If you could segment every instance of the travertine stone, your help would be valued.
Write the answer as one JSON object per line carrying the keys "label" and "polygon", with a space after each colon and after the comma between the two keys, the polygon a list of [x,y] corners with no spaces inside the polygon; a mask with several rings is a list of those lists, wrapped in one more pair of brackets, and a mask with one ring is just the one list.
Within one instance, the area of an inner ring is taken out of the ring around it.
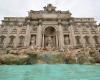
{"label": "travertine stone", "polygon": [[[3,21],[2,19],[2,23],[0,26],[0,48],[8,48],[10,40],[10,36],[13,36],[14,38],[14,42],[12,48],[30,48],[30,47],[35,49],[39,48],[40,49],[44,49],[49,50],[49,49],[46,48],[51,48],[50,50],[55,49],[60,50],[67,50],[68,48],[72,48],[89,47],[94,47],[97,49],[99,49],[100,47],[100,25],[97,25],[95,20],[93,19],[95,18],[76,18],[71,16],[72,14],[68,11],[62,11],[56,10],[56,6],[55,8],[52,4],[48,4],[48,5],[44,7],[44,10],[36,11],[30,10],[27,17],[5,17]],[[25,38],[26,39],[23,39],[22,43],[25,43],[21,46],[19,46],[21,36]],[[90,44],[86,43],[86,41],[85,37],[88,37]],[[76,38],[74,37],[78,37],[80,40],[80,44],[78,44]],[[34,38],[31,37],[35,36],[34,37]],[[4,38],[4,39],[1,38],[5,37]],[[93,38],[95,37],[96,39]],[[67,39],[66,37],[67,35]],[[68,41],[65,41],[66,40]]]}

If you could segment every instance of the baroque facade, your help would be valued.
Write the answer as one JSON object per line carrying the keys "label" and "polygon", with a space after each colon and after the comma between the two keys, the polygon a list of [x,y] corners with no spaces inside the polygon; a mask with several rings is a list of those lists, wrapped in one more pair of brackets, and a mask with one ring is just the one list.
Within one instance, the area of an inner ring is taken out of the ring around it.
{"label": "baroque facade", "polygon": [[94,47],[99,48],[100,46],[100,31],[98,30],[98,26],[95,21],[94,18],[76,18],[71,16],[72,14],[68,11],[64,11],[56,10],[56,7],[55,7],[50,4],[49,4],[43,8],[45,9],[43,10],[37,11],[31,10],[28,12],[28,16],[26,17],[4,17],[4,20],[2,20],[2,23],[0,27],[0,47],[1,49],[8,48],[30,48],[28,47],[35,48],[54,48],[60,50],[66,50],[66,49],[71,47],[72,48],[89,47]]}

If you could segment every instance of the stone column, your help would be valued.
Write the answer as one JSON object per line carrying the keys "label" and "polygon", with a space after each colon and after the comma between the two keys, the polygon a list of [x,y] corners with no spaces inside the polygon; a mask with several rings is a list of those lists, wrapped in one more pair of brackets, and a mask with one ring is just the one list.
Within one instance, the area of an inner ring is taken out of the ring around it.
{"label": "stone column", "polygon": [[[84,34],[82,33],[83,31],[82,27],[80,30],[80,38],[81,36],[80,40],[82,45],[82,47],[86,47],[85,46]],[[84,27],[86,26],[81,26]]]}
{"label": "stone column", "polygon": [[18,46],[19,40],[19,36],[17,34],[14,40],[14,43],[16,49]]}
{"label": "stone column", "polygon": [[56,35],[56,48],[58,48],[58,41],[57,32]]}
{"label": "stone column", "polygon": [[19,37],[21,28],[19,26],[19,29],[17,25],[16,27],[17,31],[16,37],[14,43],[15,43],[15,47],[16,49],[19,45]]}
{"label": "stone column", "polygon": [[61,20],[59,18],[58,23],[59,35],[59,46],[60,50],[63,50],[64,44],[64,40],[63,29],[61,24]]}
{"label": "stone column", "polygon": [[25,47],[29,47],[31,35],[30,34],[31,26],[30,25],[30,21],[28,21],[28,23],[26,27],[27,27],[26,30],[26,35],[24,43]]}
{"label": "stone column", "polygon": [[9,35],[10,37],[10,30],[11,32],[10,28],[11,30],[10,26],[6,26],[8,31],[8,33],[5,39],[4,40],[4,48],[8,47],[9,42],[10,40]]}
{"label": "stone column", "polygon": [[39,20],[39,25],[37,29],[37,36],[36,43],[37,47],[41,48],[39,47],[41,47],[42,35],[42,22],[43,21]]}
{"label": "stone column", "polygon": [[76,43],[74,31],[73,27],[76,27],[72,25],[70,25],[69,29],[70,27],[69,31],[70,29],[70,44],[73,49],[76,45]]}
{"label": "stone column", "polygon": [[42,36],[42,48],[44,48],[44,33]]}
{"label": "stone column", "polygon": [[[88,46],[92,47],[95,47],[95,43],[93,39],[93,36],[91,32],[91,27],[93,26],[89,25],[90,28],[89,28],[86,30],[90,33],[88,33],[90,45]],[[97,33],[97,30],[96,31]]]}

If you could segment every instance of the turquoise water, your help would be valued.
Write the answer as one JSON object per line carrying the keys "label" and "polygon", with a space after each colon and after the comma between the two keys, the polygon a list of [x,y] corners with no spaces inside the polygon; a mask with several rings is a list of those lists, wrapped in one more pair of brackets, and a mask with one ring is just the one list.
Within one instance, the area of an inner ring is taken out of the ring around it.
{"label": "turquoise water", "polygon": [[43,65],[24,65],[20,66],[22,65],[18,66],[15,65],[11,66],[0,66],[0,80],[100,80],[100,65],[73,65],[75,64],[71,65],[64,64],[50,65],[45,64]]}

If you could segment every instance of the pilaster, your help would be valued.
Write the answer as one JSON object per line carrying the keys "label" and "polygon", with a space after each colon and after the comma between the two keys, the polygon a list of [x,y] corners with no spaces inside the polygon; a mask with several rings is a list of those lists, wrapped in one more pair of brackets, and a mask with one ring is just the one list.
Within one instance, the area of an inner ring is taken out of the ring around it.
{"label": "pilaster", "polygon": [[39,25],[37,29],[37,36],[36,43],[37,47],[41,48],[39,47],[41,47],[42,35],[42,20],[39,20]]}
{"label": "pilaster", "polygon": [[61,21],[59,18],[58,23],[59,35],[59,46],[60,50],[63,50],[64,44],[64,38],[62,26]]}
{"label": "pilaster", "polygon": [[24,43],[25,47],[28,47],[30,43],[30,37],[31,39],[30,30],[31,30],[30,27],[30,21],[28,21],[26,28],[26,34],[27,38],[26,36],[25,39]]}

